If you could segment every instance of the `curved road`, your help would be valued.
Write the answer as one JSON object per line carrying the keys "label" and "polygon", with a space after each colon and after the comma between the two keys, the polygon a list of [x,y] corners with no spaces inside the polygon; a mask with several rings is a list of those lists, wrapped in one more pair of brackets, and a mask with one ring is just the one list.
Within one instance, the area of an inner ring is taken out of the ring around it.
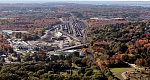
{"label": "curved road", "polygon": [[[121,74],[124,79],[128,79],[127,78],[125,75],[126,72],[136,71],[134,70],[130,70],[125,72],[124,72]],[[129,62],[124,62],[126,63],[132,67],[137,68],[139,67],[135,67],[138,65],[127,63]]]}
{"label": "curved road", "polygon": [[130,70],[125,72],[124,72],[121,74],[124,79],[128,79],[127,78],[125,75],[126,72],[136,71],[134,70]]}

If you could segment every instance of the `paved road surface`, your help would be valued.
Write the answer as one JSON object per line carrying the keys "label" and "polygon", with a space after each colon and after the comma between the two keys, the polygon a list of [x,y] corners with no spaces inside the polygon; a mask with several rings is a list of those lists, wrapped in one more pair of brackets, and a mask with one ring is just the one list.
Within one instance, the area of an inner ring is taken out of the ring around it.
{"label": "paved road surface", "polygon": [[124,72],[121,74],[124,79],[128,79],[127,78],[125,75],[126,72],[136,71],[134,70],[130,70],[125,72]]}
{"label": "paved road surface", "polygon": [[[134,70],[130,70],[125,72],[124,72],[121,74],[124,79],[128,79],[127,78],[125,75],[126,72],[136,71]],[[137,65],[128,63],[129,62],[124,62],[126,63],[132,67],[137,68],[138,68]]]}

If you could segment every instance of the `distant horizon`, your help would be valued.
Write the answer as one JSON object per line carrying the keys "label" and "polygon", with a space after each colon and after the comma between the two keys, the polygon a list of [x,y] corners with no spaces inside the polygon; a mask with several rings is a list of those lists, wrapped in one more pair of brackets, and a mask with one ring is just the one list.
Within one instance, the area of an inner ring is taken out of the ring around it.
{"label": "distant horizon", "polygon": [[[144,0],[140,1],[142,0],[136,1],[122,0],[123,1],[119,0],[110,0],[102,1],[104,0],[100,1],[94,1],[84,0],[78,1],[80,0],[74,1],[69,0],[65,0],[61,1],[63,0],[59,1],[60,0],[50,1],[45,0],[43,1],[37,1],[33,0],[35,1],[31,0],[29,1],[21,0],[17,1],[19,0],[12,0],[6,1],[0,0],[0,3],[62,3],[60,2],[68,3],[73,2],[71,3],[76,3],[83,2],[81,3],[86,2],[84,3],[90,2],[115,2],[113,3],[118,2],[131,2],[129,3],[138,2],[142,3],[141,2],[143,3],[146,2],[150,2],[150,1],[145,0],[143,1]],[[90,4],[91,3],[89,3],[89,4]]]}
{"label": "distant horizon", "polygon": [[24,0],[17,2],[19,1],[8,1],[10,2],[6,1],[2,1],[0,0],[0,4],[37,4],[52,3],[61,3],[59,4],[63,3],[61,4],[65,3],[69,3],[72,4],[70,3],[77,4],[82,4],[97,5],[150,5],[150,1],[56,1],[58,0],[54,1],[22,1]]}
{"label": "distant horizon", "polygon": [[131,2],[135,1],[133,2],[140,1],[150,1],[150,0],[54,0],[56,1],[50,0],[0,0],[0,4],[2,2],[8,2],[6,3],[12,2],[10,3],[15,2],[15,3],[18,2],[30,2],[28,3],[33,2],[78,2],[82,1],[80,2],[85,1],[85,2],[88,1],[93,1],[91,2],[96,1],[101,2],[101,1],[105,2],[106,1],[129,1]]}

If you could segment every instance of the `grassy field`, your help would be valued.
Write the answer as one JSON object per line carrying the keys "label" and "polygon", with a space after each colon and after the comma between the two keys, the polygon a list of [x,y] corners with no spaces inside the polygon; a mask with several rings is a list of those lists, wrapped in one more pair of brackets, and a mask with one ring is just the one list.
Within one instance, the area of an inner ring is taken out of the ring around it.
{"label": "grassy field", "polygon": [[111,72],[113,72],[113,74],[117,77],[122,80],[124,80],[122,76],[121,75],[123,72],[131,70],[134,70],[136,68],[127,67],[129,68],[110,68]]}

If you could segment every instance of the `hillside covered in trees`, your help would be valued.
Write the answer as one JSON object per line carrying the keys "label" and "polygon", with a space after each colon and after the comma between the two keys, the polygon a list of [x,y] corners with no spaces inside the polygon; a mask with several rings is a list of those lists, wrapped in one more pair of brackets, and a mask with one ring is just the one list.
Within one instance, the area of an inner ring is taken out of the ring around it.
{"label": "hillside covered in trees", "polygon": [[140,66],[142,66],[149,67],[150,65],[150,44],[150,23],[148,22],[137,22],[135,23],[127,23],[104,25],[102,27],[92,28],[89,30],[88,37],[92,38],[90,42],[90,47],[93,53],[93,54],[99,63],[100,64],[105,64],[109,67],[116,67],[120,66],[121,67],[124,61],[125,62],[134,63]]}

